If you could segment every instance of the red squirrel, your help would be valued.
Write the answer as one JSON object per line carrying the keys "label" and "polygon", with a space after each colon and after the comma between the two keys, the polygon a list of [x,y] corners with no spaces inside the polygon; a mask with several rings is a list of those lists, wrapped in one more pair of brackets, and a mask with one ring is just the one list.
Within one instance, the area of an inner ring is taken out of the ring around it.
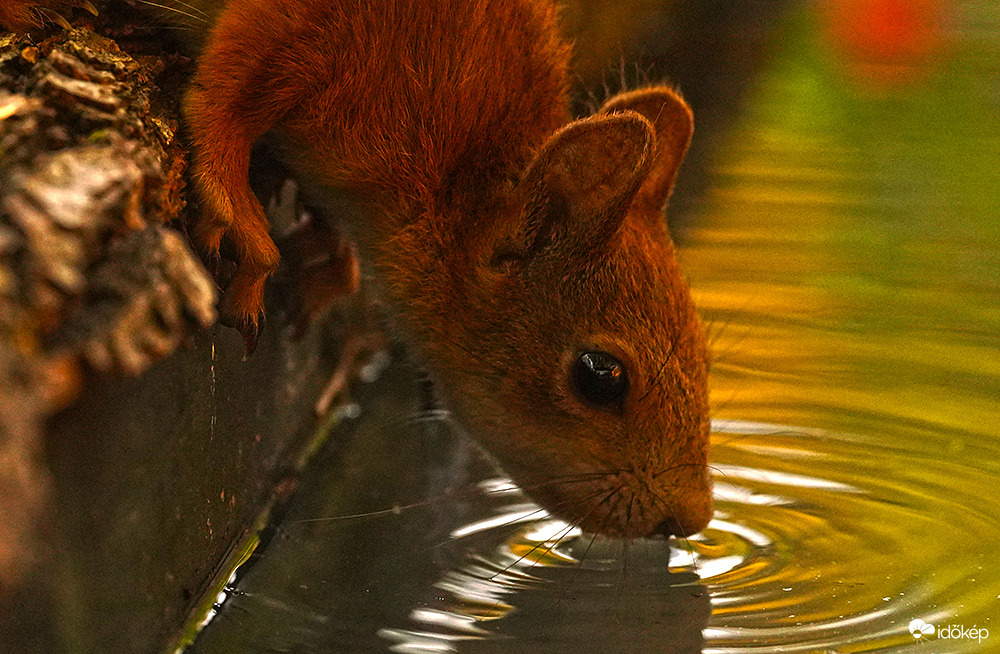
{"label": "red squirrel", "polygon": [[[251,145],[268,131],[279,138],[296,173],[316,186],[344,193],[363,211],[344,225],[412,347],[427,362],[452,412],[544,508],[585,530],[624,537],[697,533],[712,514],[709,469],[708,351],[704,333],[679,267],[662,213],[693,132],[692,113],[679,95],[665,85],[638,89],[612,97],[593,116],[573,121],[569,107],[569,43],[558,33],[556,5],[547,0],[170,0],[189,15],[212,15],[185,103],[197,189],[204,206],[192,235],[196,246],[216,257],[223,239],[235,246],[239,265],[219,308],[251,341],[256,338],[265,281],[280,261],[262,207],[247,183]],[[39,0],[2,0],[0,24],[19,29],[30,23]]]}

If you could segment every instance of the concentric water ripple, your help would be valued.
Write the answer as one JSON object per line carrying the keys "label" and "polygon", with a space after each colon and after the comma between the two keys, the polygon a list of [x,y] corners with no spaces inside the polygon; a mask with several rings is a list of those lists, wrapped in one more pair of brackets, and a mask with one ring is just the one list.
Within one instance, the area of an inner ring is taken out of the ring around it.
{"label": "concentric water ripple", "polygon": [[[995,478],[990,472],[896,452],[891,460],[875,447],[849,438],[770,425],[732,422],[716,424],[717,514],[708,531],[690,542],[699,555],[701,576],[712,595],[713,617],[705,632],[706,652],[927,651],[926,634],[917,639],[909,631],[911,621],[918,619],[940,627],[954,624],[989,629],[1000,592],[992,550],[1000,540],[1000,520],[995,512]],[[938,637],[933,652],[984,651],[985,642]],[[715,568],[738,551],[740,564]]]}
{"label": "concentric water ripple", "polygon": [[[481,550],[438,580],[434,600],[411,611],[409,626],[382,629],[379,634],[395,652],[538,651],[539,634],[547,634],[561,651],[602,651],[600,641],[631,643],[627,651],[644,652],[942,652],[987,651],[989,638],[1000,644],[1000,633],[980,641],[921,633],[919,639],[910,634],[910,624],[919,619],[938,628],[954,625],[990,630],[999,592],[991,548],[1000,541],[1000,521],[995,514],[974,508],[992,506],[990,474],[972,469],[941,471],[942,463],[896,454],[891,465],[870,445],[848,437],[759,423],[719,422],[715,426],[716,516],[707,530],[692,538],[669,543],[660,539],[628,543],[590,537],[545,514],[505,480],[488,480],[479,486],[495,507],[492,515],[454,531],[453,539],[497,536],[515,530],[490,550]],[[710,613],[700,610],[697,597],[710,596]],[[565,623],[574,625],[555,636],[550,630]],[[565,612],[578,613],[573,620],[559,619]]]}

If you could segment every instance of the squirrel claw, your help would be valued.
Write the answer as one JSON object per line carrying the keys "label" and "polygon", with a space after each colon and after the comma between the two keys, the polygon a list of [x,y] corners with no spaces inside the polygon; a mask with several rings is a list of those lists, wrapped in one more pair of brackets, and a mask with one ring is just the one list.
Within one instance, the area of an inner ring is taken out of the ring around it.
{"label": "squirrel claw", "polygon": [[240,330],[244,340],[245,349],[244,353],[243,360],[247,360],[252,355],[256,349],[260,331],[261,324],[263,321],[263,313],[258,320],[250,321]]}
{"label": "squirrel claw", "polygon": [[256,349],[259,337],[265,321],[265,314],[261,312],[255,316],[247,315],[239,316],[223,310],[220,313],[219,323],[229,327],[237,329],[243,337],[245,347],[243,360],[247,360],[252,355]]}
{"label": "squirrel claw", "polygon": [[92,3],[87,0],[81,0],[79,3],[80,6],[94,16],[98,16],[99,14],[98,10]]}

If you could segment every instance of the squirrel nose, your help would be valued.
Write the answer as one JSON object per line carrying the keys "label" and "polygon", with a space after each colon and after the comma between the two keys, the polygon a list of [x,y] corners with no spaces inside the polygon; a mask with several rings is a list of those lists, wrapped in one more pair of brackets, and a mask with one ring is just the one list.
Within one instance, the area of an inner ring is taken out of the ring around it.
{"label": "squirrel nose", "polygon": [[651,535],[662,535],[666,537],[674,536],[683,537],[690,536],[700,531],[706,527],[712,518],[712,507],[710,502],[702,506],[694,507],[689,511],[665,519],[652,530]]}
{"label": "squirrel nose", "polygon": [[657,525],[652,531],[652,535],[663,535],[664,537],[677,536],[687,536],[695,532],[690,532],[677,520],[673,518],[668,518]]}

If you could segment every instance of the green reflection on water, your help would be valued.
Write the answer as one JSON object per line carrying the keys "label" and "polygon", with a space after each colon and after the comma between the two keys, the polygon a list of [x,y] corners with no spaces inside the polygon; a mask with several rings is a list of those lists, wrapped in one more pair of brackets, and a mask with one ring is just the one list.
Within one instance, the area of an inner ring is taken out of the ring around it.
{"label": "green reflection on water", "polygon": [[[895,410],[931,423],[991,436],[997,423],[994,400],[1000,396],[1000,62],[1000,40],[954,36],[942,47],[940,66],[918,81],[875,94],[845,77],[832,50],[822,37],[818,12],[812,10],[799,13],[779,41],[786,46],[762,79],[742,125],[732,136],[715,173],[715,184],[685,256],[686,267],[711,321],[730,317],[741,324],[724,329],[717,343],[716,381],[719,392],[744,392],[727,383],[737,365],[749,365],[793,396],[816,399],[814,387],[805,395],[799,381],[837,387],[837,393],[862,392],[862,406],[887,407],[871,401],[892,399]],[[769,365],[746,358],[769,357]]]}
{"label": "green reflection on water", "polygon": [[[886,569],[886,552],[869,540],[851,543],[871,555],[850,556],[854,569],[844,572],[832,547],[804,566],[827,585],[833,614],[877,610],[877,597],[918,580],[933,589],[934,608],[980,626],[1000,625],[1000,570],[991,552],[1000,537],[1000,448],[998,444],[1000,377],[1000,12],[993,1],[941,3],[939,21],[929,25],[934,46],[890,70],[860,66],[831,28],[836,3],[810,4],[794,14],[774,40],[772,64],[759,80],[740,125],[729,135],[683,262],[714,337],[713,399],[716,417],[815,427],[842,433],[859,447],[853,455],[806,461],[762,458],[745,440],[720,437],[714,457],[721,462],[817,474],[881,494],[880,501],[895,502],[898,489],[917,509],[893,515],[889,524],[873,525],[890,513],[845,501],[831,521],[853,524],[859,532],[880,532],[897,550],[897,564]],[[851,579],[870,584],[869,606],[837,607],[835,586]],[[797,542],[796,558],[816,554],[807,543]],[[953,529],[976,515],[976,529]]]}

